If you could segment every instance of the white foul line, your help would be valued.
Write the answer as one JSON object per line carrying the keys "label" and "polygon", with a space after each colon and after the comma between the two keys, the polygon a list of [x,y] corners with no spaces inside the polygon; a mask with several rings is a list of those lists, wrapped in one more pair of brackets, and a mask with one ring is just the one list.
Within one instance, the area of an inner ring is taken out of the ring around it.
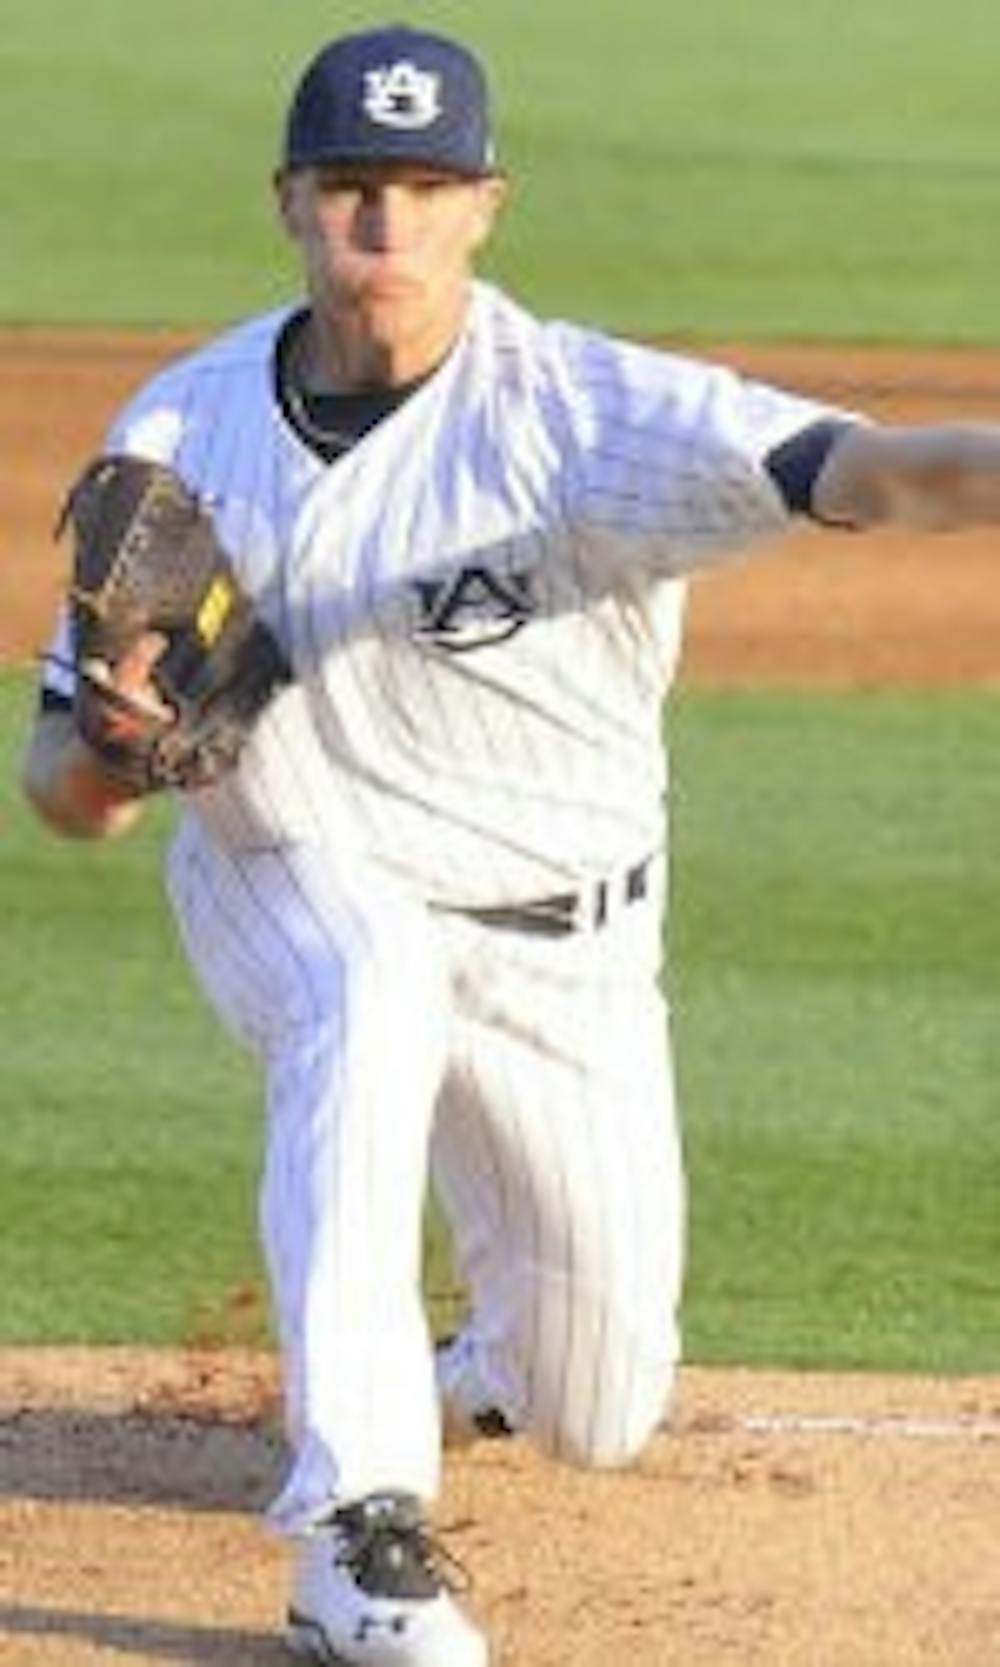
{"label": "white foul line", "polygon": [[744,1414],[735,1420],[737,1427],[749,1433],[768,1434],[840,1435],[939,1440],[967,1439],[974,1441],[1000,1440],[1000,1417],[964,1415],[950,1417],[925,1417],[905,1415],[820,1415],[785,1413],[762,1414]]}

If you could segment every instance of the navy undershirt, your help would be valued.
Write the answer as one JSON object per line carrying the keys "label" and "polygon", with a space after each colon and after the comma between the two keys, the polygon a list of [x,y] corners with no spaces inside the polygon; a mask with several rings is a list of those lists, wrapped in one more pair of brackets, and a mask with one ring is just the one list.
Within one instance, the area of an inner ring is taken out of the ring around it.
{"label": "navy undershirt", "polygon": [[344,393],[312,391],[299,387],[290,371],[292,349],[309,317],[308,312],[300,311],[288,319],[278,339],[275,357],[275,393],[286,419],[308,446],[326,462],[334,462],[380,422],[399,408],[423,385],[432,371],[411,382],[391,387],[373,387]]}
{"label": "navy undershirt", "polygon": [[813,508],[813,491],[820,472],[833,444],[852,424],[845,418],[821,419],[799,431],[769,453],[765,460],[767,468],[791,512],[822,521]]}

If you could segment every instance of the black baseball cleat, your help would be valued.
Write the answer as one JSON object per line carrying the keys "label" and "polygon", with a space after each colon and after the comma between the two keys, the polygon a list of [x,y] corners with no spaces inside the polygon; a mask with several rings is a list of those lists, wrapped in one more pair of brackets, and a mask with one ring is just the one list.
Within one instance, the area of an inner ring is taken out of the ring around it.
{"label": "black baseball cleat", "polygon": [[444,1572],[445,1555],[429,1534],[418,1500],[406,1493],[379,1492],[342,1507],[300,1543],[286,1639],[293,1652],[329,1667],[489,1667],[486,1640],[453,1600]]}

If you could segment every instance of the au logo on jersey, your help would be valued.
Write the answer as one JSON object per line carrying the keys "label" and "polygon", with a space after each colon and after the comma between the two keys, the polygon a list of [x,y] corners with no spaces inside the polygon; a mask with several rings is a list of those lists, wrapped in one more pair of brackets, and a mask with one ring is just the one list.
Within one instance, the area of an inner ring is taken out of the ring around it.
{"label": "au logo on jersey", "polygon": [[507,641],[532,618],[536,611],[531,584],[531,574],[529,570],[500,574],[482,566],[468,566],[449,579],[416,581],[414,586],[420,612],[416,633],[417,637],[451,653],[461,653]]}
{"label": "au logo on jersey", "polygon": [[410,61],[402,60],[393,64],[367,72],[365,78],[364,109],[371,120],[379,124],[404,129],[419,129],[430,125],[440,113],[439,76],[423,71]]}

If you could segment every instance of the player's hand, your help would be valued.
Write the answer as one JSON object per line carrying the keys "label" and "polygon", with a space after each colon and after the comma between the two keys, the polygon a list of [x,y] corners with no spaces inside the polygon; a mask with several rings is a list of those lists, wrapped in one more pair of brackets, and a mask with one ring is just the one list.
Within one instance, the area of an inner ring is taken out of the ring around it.
{"label": "player's hand", "polygon": [[108,691],[112,704],[115,696],[121,697],[123,705],[118,709],[125,716],[128,706],[134,706],[148,717],[169,721],[174,715],[173,710],[158,692],[152,677],[153,669],[167,646],[168,639],[161,631],[149,630],[138,637],[115,665],[95,656],[81,661],[80,670],[93,684]]}

